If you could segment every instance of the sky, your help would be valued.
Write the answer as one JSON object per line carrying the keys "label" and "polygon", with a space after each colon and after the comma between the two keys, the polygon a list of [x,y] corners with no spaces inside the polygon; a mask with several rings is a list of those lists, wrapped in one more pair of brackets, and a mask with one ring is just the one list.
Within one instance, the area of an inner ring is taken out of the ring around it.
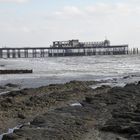
{"label": "sky", "polygon": [[34,46],[39,47],[47,47],[52,44],[52,41],[61,40],[79,39],[81,42],[86,41],[101,41],[106,38],[110,40],[112,45],[117,44],[129,44],[130,47],[140,47],[140,0],[0,0],[0,47],[30,47]]}

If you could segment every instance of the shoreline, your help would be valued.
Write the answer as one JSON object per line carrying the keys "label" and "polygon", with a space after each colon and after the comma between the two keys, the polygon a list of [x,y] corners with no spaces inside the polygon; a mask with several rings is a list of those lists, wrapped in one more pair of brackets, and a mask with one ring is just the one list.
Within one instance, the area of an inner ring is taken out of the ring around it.
{"label": "shoreline", "polygon": [[55,77],[51,79],[47,77],[33,78],[25,78],[10,80],[1,80],[0,83],[0,95],[6,93],[10,92],[11,91],[16,91],[27,88],[39,88],[43,86],[48,86],[52,84],[64,84],[73,81],[95,81],[99,83],[98,85],[92,86],[92,88],[96,88],[101,86],[103,85],[107,85],[113,87],[118,86],[122,87],[126,85],[127,84],[131,83],[135,83],[140,80],[140,73],[130,73],[132,74],[128,74],[117,76],[110,76],[102,77],[101,79],[101,76],[97,78],[90,76],[72,77],[62,77],[64,78]]}
{"label": "shoreline", "polygon": [[[138,104],[140,99],[140,95],[138,94],[140,91],[140,86],[139,82],[134,84],[128,84],[123,87],[111,87],[108,85],[101,85],[100,87],[92,88],[94,86],[102,83],[95,81],[73,81],[63,84],[53,84],[36,88],[22,89],[18,91],[12,91],[6,94],[0,95],[0,115],[1,113],[0,122],[1,125],[0,130],[1,134],[5,132],[10,128],[13,128],[18,125],[23,125],[18,129],[8,135],[4,135],[3,140],[7,140],[34,139],[39,139],[41,140],[49,138],[51,140],[58,140],[62,138],[69,140],[71,139],[76,140],[80,139],[85,140],[89,140],[91,136],[91,140],[95,140],[99,138],[102,140],[108,140],[110,139],[115,140],[120,138],[120,140],[129,140],[129,137],[137,138],[138,137],[137,133],[132,131],[135,127],[137,130],[137,124],[139,123],[139,120],[136,121],[136,116],[140,114],[135,112],[140,108]],[[134,120],[138,123],[134,124],[130,121],[125,122],[130,119]],[[123,123],[127,124],[125,128],[120,125]],[[119,120],[116,123],[115,119]],[[30,122],[30,125],[26,124]],[[122,119],[125,117],[126,119]]]}
{"label": "shoreline", "polygon": [[[112,81],[114,83],[118,82],[118,84],[120,83],[124,84],[123,83],[127,84],[128,83],[132,83],[140,80],[140,73],[129,73],[131,74],[126,74],[115,76],[97,76],[97,77],[93,75],[78,75],[76,78],[75,76],[71,77],[63,76],[65,77],[55,76],[52,79],[51,77],[53,76],[47,77],[42,77],[26,78],[20,77],[22,78],[4,80],[4,79],[0,81],[0,85],[3,86],[10,83],[20,86],[22,88],[37,88],[42,86],[46,86],[52,84],[64,84],[68,82],[76,80],[79,81],[101,81],[105,83],[110,82],[110,85]],[[23,76],[22,73],[21,76]]]}

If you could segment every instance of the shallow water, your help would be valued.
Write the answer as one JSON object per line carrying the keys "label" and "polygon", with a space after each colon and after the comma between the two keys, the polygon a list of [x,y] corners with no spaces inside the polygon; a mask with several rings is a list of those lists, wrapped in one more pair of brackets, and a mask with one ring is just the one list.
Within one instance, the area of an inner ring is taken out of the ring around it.
{"label": "shallow water", "polygon": [[35,58],[23,59],[0,59],[0,69],[33,69],[33,74],[7,75],[0,75],[0,85],[2,85],[10,82],[13,83],[19,84],[26,87],[35,87],[43,85],[47,85],[53,83],[62,83],[67,82],[71,80],[98,80],[107,79],[120,78],[129,75],[134,75],[133,80],[135,76],[139,81],[140,77],[140,55],[121,55],[119,56],[95,56],[73,57],[68,57],[46,58],[39,58],[33,59]]}

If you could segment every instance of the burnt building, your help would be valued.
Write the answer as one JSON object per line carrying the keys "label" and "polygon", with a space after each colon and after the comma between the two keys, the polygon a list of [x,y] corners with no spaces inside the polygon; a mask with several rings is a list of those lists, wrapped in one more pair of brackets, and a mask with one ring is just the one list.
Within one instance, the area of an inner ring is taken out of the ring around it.
{"label": "burnt building", "polygon": [[53,44],[48,51],[48,55],[51,57],[58,56],[79,56],[96,55],[115,55],[124,54],[128,54],[128,45],[111,45],[109,40],[107,40],[96,42],[79,42],[79,40],[70,40],[68,41],[54,41]]}

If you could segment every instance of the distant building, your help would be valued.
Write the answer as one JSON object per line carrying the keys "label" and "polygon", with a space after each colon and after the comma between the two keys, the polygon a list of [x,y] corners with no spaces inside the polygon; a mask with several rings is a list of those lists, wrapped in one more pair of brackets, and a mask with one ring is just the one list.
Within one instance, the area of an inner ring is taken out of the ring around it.
{"label": "distant building", "polygon": [[53,46],[50,47],[56,48],[55,47],[59,48],[64,47],[97,47],[97,46],[101,47],[106,46],[110,46],[110,41],[108,40],[97,42],[79,42],[79,40],[71,40],[67,41],[55,41],[53,42]]}
{"label": "distant building", "polygon": [[50,48],[48,53],[50,57],[57,56],[77,56],[94,55],[111,55],[124,54],[128,54],[128,45],[111,45],[109,40],[106,40],[98,42],[79,42],[79,41],[77,38],[76,40],[60,41],[54,41],[52,46]]}

